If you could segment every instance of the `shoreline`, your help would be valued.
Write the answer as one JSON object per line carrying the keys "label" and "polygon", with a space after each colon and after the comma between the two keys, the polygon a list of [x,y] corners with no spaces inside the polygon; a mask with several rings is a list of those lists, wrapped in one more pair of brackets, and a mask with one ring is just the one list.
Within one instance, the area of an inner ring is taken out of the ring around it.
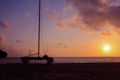
{"label": "shoreline", "polygon": [[31,64],[27,65],[19,64],[0,64],[0,80],[119,80],[120,78],[120,63],[115,63],[111,62],[113,63],[61,63],[48,65],[44,64]]}

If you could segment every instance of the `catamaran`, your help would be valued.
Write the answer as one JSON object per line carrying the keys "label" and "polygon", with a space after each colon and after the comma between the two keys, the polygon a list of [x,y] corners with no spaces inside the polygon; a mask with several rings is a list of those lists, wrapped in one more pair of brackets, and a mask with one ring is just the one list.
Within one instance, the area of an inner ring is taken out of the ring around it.
{"label": "catamaran", "polygon": [[41,10],[41,0],[39,0],[39,9],[38,7],[39,11],[39,15],[38,22],[39,20],[38,25],[38,48],[37,57],[35,57],[31,56],[36,54],[28,55],[30,56],[21,57],[21,60],[23,64],[28,64],[29,62],[29,61],[33,60],[37,60],[41,61],[42,60],[46,60],[48,65],[49,64],[50,64],[54,62],[54,61],[53,57],[48,57],[48,55],[40,56],[40,38],[41,24],[40,25],[41,18],[40,20],[41,13],[40,8]]}

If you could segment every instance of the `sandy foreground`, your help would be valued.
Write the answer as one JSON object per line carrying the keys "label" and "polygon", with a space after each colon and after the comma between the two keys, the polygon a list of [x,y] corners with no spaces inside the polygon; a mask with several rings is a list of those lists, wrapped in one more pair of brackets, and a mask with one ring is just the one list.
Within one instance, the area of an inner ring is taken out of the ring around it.
{"label": "sandy foreground", "polygon": [[50,65],[36,64],[25,65],[21,64],[0,64],[0,80],[120,80],[120,63],[80,63],[78,64],[73,63],[69,64],[54,64]]}

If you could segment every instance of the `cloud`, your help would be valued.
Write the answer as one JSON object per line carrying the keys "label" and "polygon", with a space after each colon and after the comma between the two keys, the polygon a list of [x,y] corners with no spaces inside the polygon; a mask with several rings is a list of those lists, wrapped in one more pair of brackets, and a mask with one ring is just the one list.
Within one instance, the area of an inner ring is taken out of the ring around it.
{"label": "cloud", "polygon": [[28,50],[26,49],[20,49],[19,47],[19,49],[13,46],[7,46],[6,48],[5,46],[5,51],[9,52],[8,53],[9,58],[10,57],[14,57],[27,56],[28,54]]}
{"label": "cloud", "polygon": [[68,47],[65,43],[61,41],[62,42],[58,42],[56,47],[54,48],[67,48]]}
{"label": "cloud", "polygon": [[58,22],[54,25],[57,27],[61,28],[65,28],[66,27],[64,23],[62,22]]}
{"label": "cloud", "polygon": [[23,43],[23,41],[21,40],[16,40],[16,43]]}
{"label": "cloud", "polygon": [[11,28],[10,24],[8,22],[4,21],[0,21],[0,27],[5,29],[10,30]]}
{"label": "cloud", "polygon": [[111,36],[113,34],[109,31],[105,31],[107,32],[102,32],[101,35],[106,36]]}
{"label": "cloud", "polygon": [[66,48],[69,46],[65,45],[62,47]]}
{"label": "cloud", "polygon": [[[63,24],[67,26],[69,26],[75,28],[80,28],[81,30],[81,28],[85,30],[100,31],[104,31],[104,30],[108,31],[104,28],[106,28],[106,26],[111,28],[112,29],[113,27],[115,32],[116,30],[119,34],[120,30],[120,15],[119,17],[120,11],[120,1],[118,0],[66,0],[67,3],[73,6],[73,8],[77,10],[77,14],[75,17],[75,15],[70,17],[69,19],[65,20],[63,20],[67,22]],[[109,32],[106,33],[109,34]]]}
{"label": "cloud", "polygon": [[59,19],[59,15],[56,13],[51,11],[47,8],[46,10],[46,14],[50,17],[54,19]]}
{"label": "cloud", "polygon": [[32,14],[28,12],[25,12],[25,16],[30,17]]}
{"label": "cloud", "polygon": [[63,8],[63,12],[67,12],[71,10],[73,10],[73,6],[69,4],[67,5]]}
{"label": "cloud", "polygon": [[4,45],[6,40],[6,37],[3,35],[0,35],[0,47],[1,49]]}
{"label": "cloud", "polygon": [[79,27],[83,24],[79,18],[78,14],[74,13],[76,14],[73,14],[73,15],[69,17],[64,19],[65,20],[59,21],[55,24],[56,27],[61,28],[69,28],[73,29],[80,28],[82,29],[82,27]]}

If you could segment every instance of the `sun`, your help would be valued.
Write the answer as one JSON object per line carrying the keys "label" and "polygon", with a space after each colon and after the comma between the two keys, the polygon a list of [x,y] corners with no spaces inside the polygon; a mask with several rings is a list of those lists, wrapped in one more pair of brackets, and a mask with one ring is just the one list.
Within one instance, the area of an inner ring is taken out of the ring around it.
{"label": "sun", "polygon": [[108,52],[110,52],[111,48],[111,47],[109,44],[105,44],[103,47],[103,51]]}

